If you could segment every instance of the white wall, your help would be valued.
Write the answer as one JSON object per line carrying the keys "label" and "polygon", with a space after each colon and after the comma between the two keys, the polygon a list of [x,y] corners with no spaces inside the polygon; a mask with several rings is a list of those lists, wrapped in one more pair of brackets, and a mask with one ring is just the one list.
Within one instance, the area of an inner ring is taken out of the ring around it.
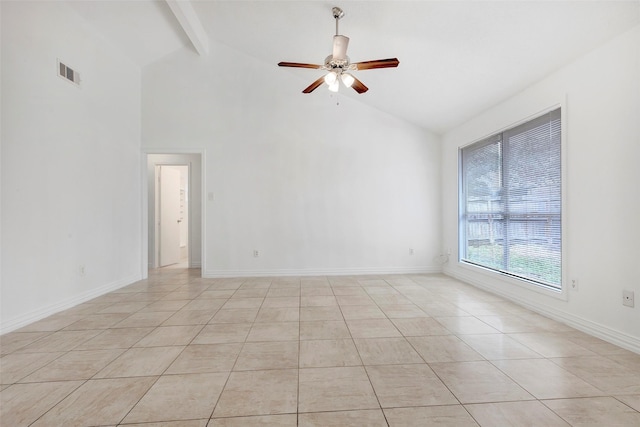
{"label": "white wall", "polygon": [[510,297],[580,328],[636,351],[640,351],[640,303],[634,309],[622,306],[622,289],[634,290],[636,297],[640,296],[640,170],[638,164],[640,154],[640,26],[575,61],[533,86],[443,136],[443,207],[444,247],[457,248],[457,170],[458,148],[495,132],[557,103],[563,103],[565,140],[565,214],[564,267],[565,279],[578,279],[578,291],[569,291],[564,299],[521,287],[497,275],[482,273],[472,268],[466,268],[452,259],[444,269],[447,273]]}
{"label": "white wall", "polygon": [[[141,276],[140,129],[140,70],[99,36],[63,2],[3,2],[2,7],[2,236],[1,331],[5,332],[92,297],[137,280]],[[80,89],[56,75],[56,57],[77,69],[83,78]],[[84,275],[80,275],[80,266],[84,266]]]}
{"label": "white wall", "polygon": [[[319,75],[310,71],[305,80],[273,64],[265,64],[224,46],[212,43],[210,56],[200,58],[187,48],[143,69],[142,102],[142,146],[169,152],[176,147],[193,147],[205,151],[206,175],[204,194],[212,193],[214,202],[205,201],[203,275],[208,276],[289,274],[322,274],[427,271],[441,271],[435,258],[440,252],[440,147],[438,137],[344,96],[339,97],[340,105],[322,87],[309,96],[299,92]],[[261,252],[258,258],[253,257],[253,250]]]}

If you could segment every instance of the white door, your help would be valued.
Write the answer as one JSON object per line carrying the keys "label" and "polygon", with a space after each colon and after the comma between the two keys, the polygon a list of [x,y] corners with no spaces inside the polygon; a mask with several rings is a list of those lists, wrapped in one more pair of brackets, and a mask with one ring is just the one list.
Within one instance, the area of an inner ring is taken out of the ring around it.
{"label": "white door", "polygon": [[178,263],[180,258],[180,171],[170,166],[160,166],[159,181],[159,185],[160,189],[159,194],[160,201],[159,205],[160,229],[159,262],[160,267]]}

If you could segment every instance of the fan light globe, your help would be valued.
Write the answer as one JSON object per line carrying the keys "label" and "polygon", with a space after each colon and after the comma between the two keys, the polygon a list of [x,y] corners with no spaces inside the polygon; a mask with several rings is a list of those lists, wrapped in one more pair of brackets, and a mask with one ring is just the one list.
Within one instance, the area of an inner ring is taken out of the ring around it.
{"label": "fan light globe", "polygon": [[341,76],[341,79],[343,83],[346,87],[351,87],[355,80],[355,79],[351,74],[347,73],[343,73]]}
{"label": "fan light globe", "polygon": [[338,92],[339,88],[339,82],[336,78],[329,86],[329,91],[334,92]]}
{"label": "fan light globe", "polygon": [[337,80],[337,74],[334,72],[329,72],[324,78],[325,83],[326,83],[330,86],[334,84]]}

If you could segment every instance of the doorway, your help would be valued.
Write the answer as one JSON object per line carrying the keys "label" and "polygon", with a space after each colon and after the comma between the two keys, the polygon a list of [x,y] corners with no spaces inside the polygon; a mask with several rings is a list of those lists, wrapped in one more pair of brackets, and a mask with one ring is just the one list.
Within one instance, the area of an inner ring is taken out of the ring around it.
{"label": "doorway", "polygon": [[147,231],[143,237],[144,247],[143,255],[146,266],[145,270],[160,268],[200,268],[202,257],[201,239],[202,227],[202,155],[198,153],[179,154],[157,153],[147,153],[146,160],[146,214],[143,218]]}

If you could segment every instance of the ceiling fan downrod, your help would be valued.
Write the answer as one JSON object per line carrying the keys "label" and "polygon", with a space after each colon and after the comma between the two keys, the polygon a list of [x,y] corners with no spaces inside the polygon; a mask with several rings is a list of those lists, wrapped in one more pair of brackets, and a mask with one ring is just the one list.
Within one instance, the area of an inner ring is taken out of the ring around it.
{"label": "ceiling fan downrod", "polygon": [[341,8],[337,7],[333,7],[332,9],[333,17],[335,18],[336,26],[336,34],[334,35],[339,35],[339,21],[345,14],[343,10]]}
{"label": "ceiling fan downrod", "polygon": [[345,14],[343,10],[337,6],[332,8],[332,12],[336,23],[336,33],[333,39],[333,50],[332,55],[329,56],[325,62],[325,66],[329,70],[340,68],[340,71],[348,68],[349,64],[349,59],[346,54],[349,42],[349,38],[339,34],[339,21]]}

